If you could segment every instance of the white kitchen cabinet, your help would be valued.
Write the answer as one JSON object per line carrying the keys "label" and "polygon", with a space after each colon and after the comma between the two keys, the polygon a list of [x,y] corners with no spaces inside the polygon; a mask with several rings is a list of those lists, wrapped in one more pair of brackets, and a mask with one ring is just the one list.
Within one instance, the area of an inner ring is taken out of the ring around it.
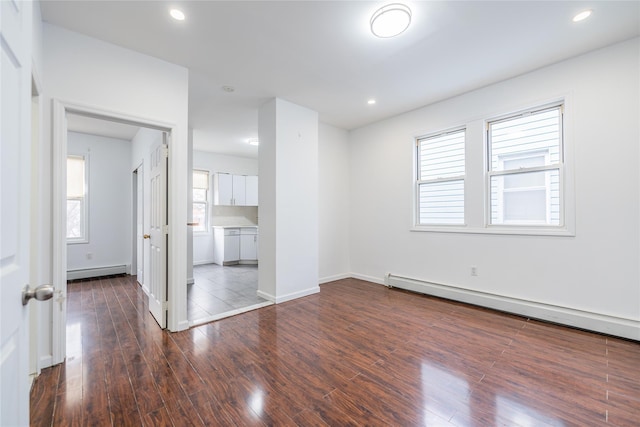
{"label": "white kitchen cabinet", "polygon": [[258,238],[257,227],[214,227],[214,263],[221,265],[229,265],[241,263],[253,264],[257,263]]}
{"label": "white kitchen cabinet", "polygon": [[216,173],[214,176],[214,184],[213,188],[214,196],[214,205],[239,206],[258,206],[258,176],[235,175],[223,173]]}
{"label": "white kitchen cabinet", "polygon": [[229,174],[220,173],[216,173],[214,177],[214,205],[233,205],[233,175]]}
{"label": "white kitchen cabinet", "polygon": [[240,236],[240,261],[258,261],[258,236],[256,228],[242,228]]}
{"label": "white kitchen cabinet", "polygon": [[233,205],[242,206],[246,206],[246,176],[242,175],[233,175]]}
{"label": "white kitchen cabinet", "polygon": [[246,206],[258,206],[258,176],[246,176]]}
{"label": "white kitchen cabinet", "polygon": [[214,231],[214,263],[221,265],[225,265],[238,263],[240,259],[240,228],[216,228]]}

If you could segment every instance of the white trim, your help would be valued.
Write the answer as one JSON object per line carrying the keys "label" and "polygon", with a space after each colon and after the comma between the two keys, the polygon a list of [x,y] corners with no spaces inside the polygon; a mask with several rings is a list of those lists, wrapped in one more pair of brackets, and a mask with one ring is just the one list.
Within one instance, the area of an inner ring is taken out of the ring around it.
{"label": "white trim", "polygon": [[214,321],[244,313],[275,304],[271,301],[267,301],[260,303],[254,304],[249,306],[231,310],[226,312],[214,315],[207,316],[203,318],[194,320],[189,322],[189,327],[197,326]]}
{"label": "white trim", "polygon": [[295,292],[277,297],[271,294],[268,294],[260,290],[256,291],[258,296],[274,303],[278,304],[320,292],[320,286],[315,286],[301,291]]}
{"label": "white trim", "polygon": [[40,356],[39,360],[38,367],[39,370],[47,368],[53,366],[53,357],[51,354],[47,354],[49,355]]}
{"label": "white trim", "polygon": [[195,281],[193,277],[189,277],[191,278],[187,278],[187,285],[191,285],[195,283]]}
{"label": "white trim", "polygon": [[439,297],[516,314],[522,316],[549,321],[560,324],[640,341],[640,320],[620,317],[578,309],[522,299],[467,289],[461,287],[394,275],[387,273],[387,281],[390,286],[422,293]]}
{"label": "white trim", "polygon": [[386,286],[384,279],[381,279],[377,277],[371,276],[355,273],[350,273],[350,277],[353,278],[370,282]]}
{"label": "white trim", "polygon": [[567,228],[547,228],[543,227],[529,228],[522,226],[496,225],[490,225],[485,228],[474,227],[446,226],[414,226],[409,229],[413,232],[431,232],[452,233],[475,234],[511,235],[549,236],[566,237],[575,237],[575,231],[572,231]]}
{"label": "white trim", "polygon": [[131,270],[130,269],[130,265],[117,265],[113,266],[108,266],[89,268],[67,270],[67,280],[73,280],[87,278],[106,276],[113,275],[123,274],[127,274],[127,269]]}
{"label": "white trim", "polygon": [[344,279],[350,278],[352,276],[348,273],[341,273],[343,274],[331,275],[333,276],[328,276],[321,278],[319,278],[319,285],[339,280]]}

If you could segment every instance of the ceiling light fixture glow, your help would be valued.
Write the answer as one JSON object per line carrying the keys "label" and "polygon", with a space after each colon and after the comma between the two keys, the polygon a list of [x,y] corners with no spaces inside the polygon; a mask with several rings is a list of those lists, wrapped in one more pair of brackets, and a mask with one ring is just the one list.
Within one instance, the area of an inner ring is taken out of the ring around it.
{"label": "ceiling light fixture glow", "polygon": [[586,19],[592,14],[592,10],[586,10],[579,13],[573,18],[573,22],[579,22]]}
{"label": "ceiling light fixture glow", "polygon": [[247,141],[247,143],[254,146],[258,146],[259,144],[259,140],[256,138],[249,138]]}
{"label": "ceiling light fixture glow", "polygon": [[394,37],[404,32],[409,26],[411,22],[412,13],[409,7],[403,4],[398,3],[394,3],[382,7],[375,12],[372,16],[370,23],[371,30],[374,35],[381,38],[387,38]]}
{"label": "ceiling light fixture glow", "polygon": [[374,99],[369,99],[367,102],[368,105],[372,105],[376,104],[376,100]]}
{"label": "ceiling light fixture glow", "polygon": [[185,14],[180,10],[175,8],[170,10],[170,16],[176,20],[181,21],[185,20]]}

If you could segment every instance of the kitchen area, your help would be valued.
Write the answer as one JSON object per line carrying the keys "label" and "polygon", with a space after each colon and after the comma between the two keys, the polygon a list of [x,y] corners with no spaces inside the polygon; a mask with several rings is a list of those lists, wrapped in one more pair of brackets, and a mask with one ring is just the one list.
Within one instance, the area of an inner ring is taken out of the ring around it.
{"label": "kitchen area", "polygon": [[193,164],[194,176],[193,221],[198,224],[193,231],[193,281],[187,285],[188,317],[191,326],[231,316],[268,305],[273,303],[258,296],[258,251],[259,237],[258,214],[258,188],[257,159],[246,158],[203,152],[194,151]]}

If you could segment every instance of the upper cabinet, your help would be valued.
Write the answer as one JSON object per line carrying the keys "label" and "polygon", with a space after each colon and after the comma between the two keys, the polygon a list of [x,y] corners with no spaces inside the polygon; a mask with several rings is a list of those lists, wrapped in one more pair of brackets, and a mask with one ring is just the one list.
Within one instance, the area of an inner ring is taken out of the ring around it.
{"label": "upper cabinet", "polygon": [[258,176],[246,176],[246,205],[251,206],[258,206]]}
{"label": "upper cabinet", "polygon": [[258,176],[233,175],[224,173],[216,173],[214,176],[214,205],[242,206],[258,206]]}

